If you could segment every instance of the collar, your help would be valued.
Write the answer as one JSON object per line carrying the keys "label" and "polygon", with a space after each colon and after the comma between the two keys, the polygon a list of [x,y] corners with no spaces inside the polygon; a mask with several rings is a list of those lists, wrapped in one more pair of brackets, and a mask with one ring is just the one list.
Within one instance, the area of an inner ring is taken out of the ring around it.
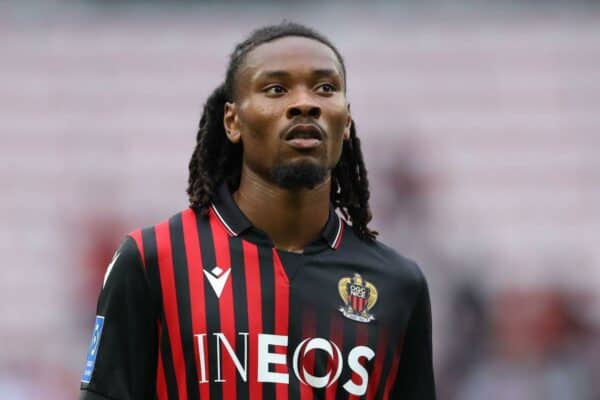
{"label": "collar", "polygon": [[[230,235],[236,237],[241,235],[251,229],[258,231],[251,223],[239,208],[233,198],[227,185],[223,183],[219,187],[213,202],[211,208],[217,218]],[[335,211],[333,207],[330,207],[328,220],[321,232],[321,238],[333,249],[339,248],[343,235],[345,226],[344,222]]]}

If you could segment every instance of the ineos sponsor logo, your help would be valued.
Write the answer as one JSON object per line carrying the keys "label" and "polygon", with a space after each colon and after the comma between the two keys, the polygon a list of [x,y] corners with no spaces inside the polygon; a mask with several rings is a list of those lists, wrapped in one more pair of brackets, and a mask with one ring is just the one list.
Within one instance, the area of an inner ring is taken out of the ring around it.
{"label": "ineos sponsor logo", "polygon": [[[339,346],[332,341],[322,338],[305,338],[295,347],[292,358],[292,368],[296,377],[301,383],[318,389],[328,387],[337,382],[346,364],[352,372],[360,378],[360,383],[356,383],[349,379],[341,386],[350,394],[360,396],[366,393],[369,379],[368,372],[361,362],[363,358],[367,361],[372,360],[375,355],[374,351],[366,346],[356,346],[349,351],[345,363]],[[257,376],[248,377],[248,332],[239,332],[238,336],[243,338],[244,347],[235,352],[226,336],[222,332],[211,334],[215,337],[212,342],[216,349],[217,359],[217,371],[211,373],[212,382],[225,383],[229,379],[235,379],[235,376],[223,376],[221,354],[223,349],[228,354],[242,380],[247,383],[248,378],[264,383],[289,383],[289,372],[271,372],[276,370],[275,365],[287,366],[287,354],[272,351],[276,347],[288,347],[288,337],[282,335],[258,334],[257,341]],[[330,367],[323,376],[315,376],[304,369],[304,360],[312,351],[323,350],[329,357],[328,363]],[[209,383],[207,375],[208,367],[207,356],[205,346],[209,345],[206,333],[194,335],[196,339],[196,347],[199,363],[199,384]]]}

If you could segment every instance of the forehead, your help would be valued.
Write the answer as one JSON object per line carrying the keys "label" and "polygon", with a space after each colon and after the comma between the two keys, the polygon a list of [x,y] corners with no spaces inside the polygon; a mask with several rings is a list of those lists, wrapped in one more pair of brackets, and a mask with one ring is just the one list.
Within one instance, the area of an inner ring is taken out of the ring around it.
{"label": "forehead", "polygon": [[251,73],[251,77],[255,76],[266,70],[282,70],[292,72],[296,70],[309,68],[312,69],[333,69],[341,76],[343,75],[342,68],[338,59],[334,51],[326,45],[316,40],[303,37],[285,37],[259,45],[248,53],[244,62],[240,70],[241,73]]}

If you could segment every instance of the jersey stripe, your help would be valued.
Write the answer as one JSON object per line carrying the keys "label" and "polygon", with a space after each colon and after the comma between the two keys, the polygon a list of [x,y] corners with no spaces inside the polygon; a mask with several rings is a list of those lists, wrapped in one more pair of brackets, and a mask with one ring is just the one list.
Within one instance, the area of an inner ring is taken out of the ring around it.
{"label": "jersey stripe", "polygon": [[[289,281],[277,252],[275,248],[273,248],[273,270],[275,278],[275,334],[284,336],[288,336],[289,302]],[[277,383],[276,386],[276,398],[279,400],[284,400],[288,399],[287,384]],[[286,365],[277,364],[275,370],[281,373],[288,373]],[[278,352],[282,351],[280,348]]]}
{"label": "jersey stripe", "polygon": [[241,366],[245,369],[246,377],[245,382],[243,375],[236,369],[237,386],[236,389],[237,399],[242,400],[249,400],[249,385],[254,379],[249,373],[248,355],[250,338],[249,339],[248,313],[252,313],[255,307],[254,302],[250,303],[247,302],[245,269],[243,247],[242,241],[236,237],[230,237],[229,241],[231,257],[231,273],[232,289],[234,294],[233,298],[235,325],[237,334],[236,341],[236,345],[238,360]]}
{"label": "jersey stripe", "polygon": [[[169,221],[169,227],[172,252],[173,271],[177,296],[176,297],[179,313],[179,331],[186,371],[191,377],[198,377],[197,370],[195,352],[195,346],[192,325],[192,316],[190,312],[190,290],[187,270],[189,269],[184,241],[182,217],[181,213],[172,217]],[[188,398],[195,399],[199,398],[199,389],[197,379],[186,379]]]}
{"label": "jersey stripe", "polygon": [[[188,262],[188,275],[190,290],[190,310],[192,321],[192,328],[193,334],[203,334],[207,333],[207,329],[205,305],[205,294],[203,268],[201,250],[201,245],[197,228],[197,220],[196,215],[192,209],[187,209],[182,214],[182,221],[186,255]],[[201,370],[199,355],[199,349],[196,347],[198,342],[194,335],[194,348],[197,376],[196,380],[199,382],[200,398],[203,400],[210,400],[210,386],[208,382],[211,376],[207,360],[208,354],[208,339],[204,337],[202,350],[205,357]],[[203,370],[204,374],[200,374]]]}
{"label": "jersey stripe", "polygon": [[382,399],[386,400],[390,399],[389,395],[396,377],[400,362],[400,356],[402,352],[403,344],[403,338],[402,338],[396,348],[394,354],[392,363],[392,367],[387,377],[385,386],[385,390]]}
{"label": "jersey stripe", "polygon": [[[156,394],[158,400],[168,400],[164,370],[162,358],[162,353],[159,348],[157,360],[156,377]],[[144,268],[147,269],[142,230],[139,229],[129,234],[135,241]],[[156,321],[158,335],[157,335],[159,344],[160,342],[162,331],[160,321]]]}
{"label": "jersey stripe", "polygon": [[[334,357],[332,358],[323,351],[315,352],[314,375],[318,377],[324,377],[330,370],[330,378],[335,377],[338,366],[341,365],[342,360],[337,359],[337,352],[334,348]],[[318,308],[315,311],[316,337],[323,338],[327,340],[331,340],[329,333],[331,322],[331,313],[317,312]],[[327,387],[323,388],[313,388],[314,398],[317,399],[324,399]],[[310,299],[313,303],[313,307],[318,307],[318,303],[314,306],[315,299]],[[336,358],[338,362],[334,363]],[[337,343],[334,344],[339,347]]]}
{"label": "jersey stripe", "polygon": [[[260,279],[260,283],[262,291],[262,299],[261,304],[262,312],[263,332],[271,334],[275,332],[275,321],[276,317],[275,310],[275,281],[273,271],[273,253],[272,249],[265,246],[258,247],[259,263],[259,267],[261,271]],[[263,399],[276,399],[275,383],[268,383],[263,383]]]}
{"label": "jersey stripe", "polygon": [[158,261],[165,313],[165,316],[172,353],[177,390],[180,400],[188,399],[187,388],[185,384],[187,379],[180,333],[179,332],[179,320],[175,282],[173,267],[172,252],[168,221],[160,224],[155,227],[156,233],[156,240],[158,252]]}
{"label": "jersey stripe", "polygon": [[[229,342],[235,353],[237,333],[236,335],[232,283],[231,275],[227,280],[223,290],[219,299],[219,310],[221,330]],[[213,237],[215,251],[216,263],[225,273],[231,268],[231,263],[229,243],[229,231],[221,224],[213,210],[210,215],[209,220]],[[237,399],[236,391],[237,387],[236,383],[237,379],[236,377],[237,371],[233,362],[221,344],[221,369],[223,384],[223,398],[228,399]]]}
{"label": "jersey stripe", "polygon": [[383,368],[383,364],[387,353],[387,339],[388,341],[387,329],[379,326],[379,338],[377,342],[376,348],[376,352],[373,369],[370,378],[369,386],[367,392],[366,396],[367,400],[375,400],[381,377]]}
{"label": "jersey stripe", "polygon": [[244,257],[244,265],[246,284],[246,299],[248,308],[249,346],[249,369],[248,373],[249,379],[249,396],[250,400],[263,400],[263,395],[262,384],[257,380],[258,374],[258,334],[263,333],[262,310],[262,305],[261,274],[259,266],[258,251],[257,246],[247,241],[242,241]]}
{"label": "jersey stripe", "polygon": [[[341,313],[337,312],[331,316],[330,325],[329,338],[341,348],[342,350],[343,346],[343,334],[342,336],[343,323]],[[338,381],[334,382],[330,387],[326,389],[325,394],[325,400],[333,400],[336,398],[336,394],[340,380],[338,378]],[[334,370],[336,366],[330,364],[328,366],[329,370]]]}
{"label": "jersey stripe", "polygon": [[[302,336],[301,340],[308,338],[313,338],[317,336],[315,311],[311,307],[304,310],[302,318]],[[297,367],[301,375],[303,367],[308,373],[315,375],[315,351],[311,351],[307,356],[303,358],[303,363]],[[311,386],[300,382],[300,400],[314,400],[314,392]]]}
{"label": "jersey stripe", "polygon": [[157,393],[165,399],[177,399],[177,389],[175,385],[175,376],[173,368],[173,362],[171,350],[168,339],[167,329],[164,322],[165,318],[161,300],[160,299],[162,291],[161,286],[158,268],[156,236],[156,232],[154,227],[142,230],[142,240],[144,247],[144,259],[146,263],[146,270],[150,286],[155,298],[156,306],[159,310],[159,319],[157,320],[158,330],[158,345],[157,380],[156,385],[157,389]]}
{"label": "jersey stripe", "polygon": [[146,268],[146,264],[145,260],[144,249],[142,233],[143,232],[139,229],[129,234],[134,240],[137,246],[138,252],[140,255],[144,268]]}
{"label": "jersey stripe", "polygon": [[[205,341],[208,351],[205,355],[207,359],[207,367],[210,372],[209,382],[211,398],[215,400],[220,400],[224,398],[222,394],[223,390],[223,383],[215,382],[217,379],[217,368],[219,363],[217,361],[217,353],[215,345],[215,337],[211,333],[221,332],[221,328],[219,308],[219,300],[216,295],[204,273],[202,272],[204,281],[205,295],[205,311],[207,327]],[[197,214],[196,222],[199,236],[199,240],[202,246],[201,254],[203,271],[209,271],[216,266],[215,249],[211,226],[208,222],[208,217],[202,216]]]}
{"label": "jersey stripe", "polygon": [[[342,339],[340,342],[340,348],[344,356],[347,356],[355,345],[356,339],[356,324],[358,323],[346,318],[342,319],[341,333]],[[351,370],[347,367],[343,369],[338,382],[338,387],[336,397],[337,400],[348,400],[348,392],[343,388],[343,384],[349,380],[352,376]]]}
{"label": "jersey stripe", "polygon": [[[158,356],[157,375],[157,388],[156,386],[158,400],[168,400],[169,398],[167,393],[167,389],[165,375],[163,360],[162,356],[162,352],[159,348]],[[159,342],[160,343],[162,336],[163,332],[161,328],[160,323],[158,332]]]}
{"label": "jersey stripe", "polygon": [[163,314],[161,323],[162,329],[162,333],[159,346],[160,348],[162,360],[162,369],[164,372],[164,381],[169,400],[179,400],[179,395],[172,350],[170,342],[170,336],[168,327],[165,322],[164,316]]}

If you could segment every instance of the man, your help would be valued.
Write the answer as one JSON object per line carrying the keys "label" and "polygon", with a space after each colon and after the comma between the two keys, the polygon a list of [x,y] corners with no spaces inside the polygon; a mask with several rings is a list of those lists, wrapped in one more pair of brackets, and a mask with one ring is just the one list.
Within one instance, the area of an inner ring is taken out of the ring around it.
{"label": "man", "polygon": [[207,99],[189,169],[190,208],[155,226],[130,233],[119,248],[107,272],[98,305],[95,328],[82,381],[82,399],[408,399],[429,400],[435,398],[432,363],[430,306],[426,281],[418,265],[375,240],[376,233],[366,226],[371,219],[367,175],[346,96],[346,73],[342,56],[325,37],[301,25],[285,23],[257,30],[233,51],[225,82]]}

